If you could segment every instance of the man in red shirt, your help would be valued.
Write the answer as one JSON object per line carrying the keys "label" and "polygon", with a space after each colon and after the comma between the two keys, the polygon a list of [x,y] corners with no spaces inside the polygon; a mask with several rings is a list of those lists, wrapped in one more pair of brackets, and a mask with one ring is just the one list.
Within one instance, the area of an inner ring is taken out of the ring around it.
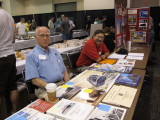
{"label": "man in red shirt", "polygon": [[[96,62],[98,63],[103,60],[107,57],[109,56],[109,50],[108,50],[103,42],[105,34],[104,34],[103,30],[96,30],[93,36],[93,38],[92,38],[86,42],[85,46],[83,48],[79,58],[76,64],[79,68],[78,71],[82,71],[85,69],[82,69],[87,67],[85,66],[88,66]],[[81,70],[79,69],[82,68]]]}

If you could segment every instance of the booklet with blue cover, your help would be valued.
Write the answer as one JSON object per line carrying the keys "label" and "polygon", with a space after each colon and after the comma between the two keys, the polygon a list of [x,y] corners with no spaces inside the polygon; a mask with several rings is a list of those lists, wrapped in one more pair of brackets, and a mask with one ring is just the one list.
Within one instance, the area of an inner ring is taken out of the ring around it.
{"label": "booklet with blue cover", "polygon": [[87,119],[88,120],[123,120],[124,117],[126,112],[126,109],[122,108],[109,105],[101,103],[100,102],[91,114]]}
{"label": "booklet with blue cover", "polygon": [[126,74],[122,73],[116,80],[115,83],[125,85],[131,86],[135,87],[139,85],[138,84],[141,78],[141,76],[136,74]]}

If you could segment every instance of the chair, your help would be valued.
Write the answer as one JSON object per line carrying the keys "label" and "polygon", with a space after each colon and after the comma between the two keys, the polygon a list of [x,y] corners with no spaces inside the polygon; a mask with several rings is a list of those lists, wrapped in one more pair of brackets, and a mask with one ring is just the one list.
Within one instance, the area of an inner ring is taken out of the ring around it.
{"label": "chair", "polygon": [[81,51],[82,50],[75,50],[77,51],[73,51],[66,53],[67,58],[69,66],[70,71],[75,75],[79,74],[78,73],[76,69],[77,69],[76,63],[80,55]]}
{"label": "chair", "polygon": [[[34,98],[30,97],[34,95],[35,98],[35,89],[38,88],[38,87],[32,84],[32,80],[28,80],[26,81],[25,82],[25,83],[27,90],[28,91],[31,102],[32,102],[32,99]],[[25,81],[25,70],[23,70],[22,73],[23,78]]]}

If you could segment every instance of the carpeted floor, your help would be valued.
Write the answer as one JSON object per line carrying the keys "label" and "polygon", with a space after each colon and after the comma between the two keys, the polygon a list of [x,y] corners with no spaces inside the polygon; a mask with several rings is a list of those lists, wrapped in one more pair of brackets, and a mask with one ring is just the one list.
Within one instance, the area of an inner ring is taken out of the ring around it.
{"label": "carpeted floor", "polygon": [[149,78],[146,78],[146,81],[148,82],[144,82],[141,92],[140,97],[138,101],[137,105],[133,118],[133,120],[160,120],[160,42],[156,42],[155,46],[155,50],[156,51],[152,52],[152,56],[148,63],[147,68],[147,69],[149,73]]}

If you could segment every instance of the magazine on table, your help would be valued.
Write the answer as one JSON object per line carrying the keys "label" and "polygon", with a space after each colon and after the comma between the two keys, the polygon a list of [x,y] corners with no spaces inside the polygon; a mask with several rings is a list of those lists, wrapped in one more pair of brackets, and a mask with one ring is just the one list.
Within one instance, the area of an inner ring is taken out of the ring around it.
{"label": "magazine on table", "polygon": [[64,84],[65,85],[59,86],[56,90],[56,97],[60,99],[65,98],[66,99],[70,99],[71,98],[79,92],[81,88],[77,86],[72,86]]}
{"label": "magazine on table", "polygon": [[119,65],[131,67],[134,67],[136,60],[123,59],[119,59],[116,64]]}
{"label": "magazine on table", "polygon": [[125,86],[119,85],[121,86],[115,85],[113,85],[113,87],[111,89],[102,101],[103,103],[107,103],[111,104],[125,107],[130,108],[135,97],[137,90],[136,88],[128,87],[129,86]]}
{"label": "magazine on table", "polygon": [[55,116],[58,118],[64,119],[67,120],[85,120],[90,114],[94,109],[94,106],[89,105],[82,103],[77,102],[65,99],[61,99],[60,101],[47,111],[47,114]]}
{"label": "magazine on table", "polygon": [[91,105],[95,105],[96,101],[98,101],[98,99],[100,99],[102,95],[103,97],[104,91],[91,89],[85,88],[84,89],[80,91],[77,95],[72,98],[71,100],[83,103]]}
{"label": "magazine on table", "polygon": [[141,78],[141,76],[136,74],[122,74],[116,79],[115,83],[125,85],[131,86],[135,87],[139,85],[138,84]]}
{"label": "magazine on table", "polygon": [[89,65],[89,69],[94,70],[105,72],[107,71],[108,72],[114,72],[127,73],[131,73],[131,72],[133,68],[132,66],[125,66],[118,64],[110,65],[112,64],[103,64],[96,63],[92,64],[90,67]]}
{"label": "magazine on table", "polygon": [[95,109],[87,119],[88,120],[123,120],[124,117],[126,112],[126,109],[118,107],[116,107],[114,106],[101,103],[99,103]]}

